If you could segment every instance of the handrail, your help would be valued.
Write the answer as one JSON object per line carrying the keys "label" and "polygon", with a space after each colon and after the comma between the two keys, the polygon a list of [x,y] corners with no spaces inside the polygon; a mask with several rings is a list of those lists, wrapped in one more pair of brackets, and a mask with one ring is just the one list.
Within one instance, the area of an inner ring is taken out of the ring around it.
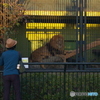
{"label": "handrail", "polygon": [[[26,73],[28,72],[32,73],[30,72],[100,72],[100,68],[86,68],[83,70],[78,70],[80,69],[70,70],[65,68],[69,66],[65,66],[68,65],[100,65],[100,62],[35,62],[33,63],[22,63],[25,65],[44,65],[42,64],[47,65],[64,65],[64,68],[62,69],[55,69],[57,70],[53,69],[27,69],[26,67]],[[4,71],[0,70],[0,74],[1,73]]]}

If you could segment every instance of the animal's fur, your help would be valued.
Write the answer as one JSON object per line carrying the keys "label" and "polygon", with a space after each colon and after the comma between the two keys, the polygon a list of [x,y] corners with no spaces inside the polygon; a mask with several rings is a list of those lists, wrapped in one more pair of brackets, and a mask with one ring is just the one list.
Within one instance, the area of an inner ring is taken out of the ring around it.
{"label": "animal's fur", "polygon": [[37,49],[31,53],[30,58],[29,57],[30,62],[42,62],[44,58],[45,59],[48,58],[52,56],[59,56],[63,59],[64,59],[65,62],[65,59],[63,55],[64,55],[64,39],[62,35],[56,35],[54,36],[53,36],[47,44]]}

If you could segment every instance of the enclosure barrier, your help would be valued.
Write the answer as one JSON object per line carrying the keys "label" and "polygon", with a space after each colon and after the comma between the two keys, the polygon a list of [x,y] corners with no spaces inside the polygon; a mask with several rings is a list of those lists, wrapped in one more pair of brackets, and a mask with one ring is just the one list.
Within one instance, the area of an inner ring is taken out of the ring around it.
{"label": "enclosure barrier", "polygon": [[[20,75],[21,83],[21,87],[22,99],[25,100],[74,100],[72,99],[77,100],[99,100],[100,98],[100,88],[99,90],[100,84],[100,68],[95,69],[93,68],[85,69],[81,69],[70,70],[66,68],[69,67],[72,65],[77,65],[79,69],[79,66],[80,67],[84,67],[83,66],[87,68],[88,65],[98,65],[99,67],[100,63],[99,62],[97,63],[89,63],[83,62],[71,63],[73,62],[67,63],[61,63],[57,62],[59,63],[25,63],[23,64],[34,65],[64,65],[62,69],[26,69],[26,72],[21,74]],[[0,71],[0,100],[3,100],[2,96],[3,92],[2,77],[2,71]],[[96,92],[99,94],[95,96],[92,96],[94,95],[89,96],[82,94],[84,92],[88,93],[92,92]],[[77,96],[71,97],[70,95],[71,91],[78,92],[80,92],[79,96]],[[11,90],[11,100],[14,100],[14,96],[13,87]]]}

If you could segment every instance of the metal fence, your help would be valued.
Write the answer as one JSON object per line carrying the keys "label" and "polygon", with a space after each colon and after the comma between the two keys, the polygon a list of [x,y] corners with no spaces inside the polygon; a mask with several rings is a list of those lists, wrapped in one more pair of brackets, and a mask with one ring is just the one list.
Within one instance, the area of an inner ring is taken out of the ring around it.
{"label": "metal fence", "polygon": [[[31,69],[27,69],[25,73],[20,74],[21,83],[21,87],[22,99],[25,100],[61,100],[81,100],[99,100],[100,98],[100,90],[99,92],[100,83],[99,85],[100,79],[100,70],[94,70],[90,69],[86,70],[68,70],[67,67],[71,67],[71,65],[81,65],[85,66],[90,65],[99,65],[100,63],[33,63],[29,63],[29,65],[40,64],[54,65],[58,64],[60,65],[64,64],[63,69],[55,69],[57,70],[51,69]],[[3,87],[2,86],[2,74],[0,74],[0,99],[2,100]],[[14,100],[14,96],[13,87],[11,90],[11,96],[10,94],[11,100]],[[71,93],[73,90],[75,93],[73,96]],[[88,94],[92,92],[92,96],[91,94]],[[94,95],[93,93],[94,91]]]}
{"label": "metal fence", "polygon": [[[26,34],[28,36],[34,37],[35,34],[40,34],[39,36],[46,34],[59,34],[57,33],[63,34],[65,41],[65,49],[68,50],[72,50],[76,49],[76,51],[79,47],[79,54],[77,50],[76,55],[69,61],[65,63],[53,62],[55,63],[25,63],[29,65],[29,68],[27,68],[25,73],[20,74],[21,82],[22,99],[25,100],[99,100],[100,98],[100,89],[99,91],[100,85],[100,62],[99,64],[100,59],[99,54],[100,54],[99,50],[99,46],[96,47],[96,45],[94,41],[100,37],[100,28],[99,30],[100,24],[99,14],[100,12],[100,7],[95,5],[99,5],[99,0],[95,1],[96,0],[58,0],[44,1],[34,0],[34,3],[32,0],[31,2],[27,9],[28,11],[24,14],[29,16],[31,16],[24,20],[27,22],[22,26],[18,29],[19,35],[17,33],[14,37],[18,40],[20,44],[18,44],[17,50],[21,51],[23,57],[28,57],[33,49],[32,46],[34,43],[38,43],[43,44],[43,38],[42,41],[38,40],[29,40],[29,37],[26,38]],[[56,68],[50,68],[44,69],[36,68],[38,67],[32,68],[36,65],[43,65],[41,64],[48,65],[52,65]],[[2,72],[1,70],[0,77],[0,100],[2,100],[3,87],[2,86]],[[76,93],[75,97],[71,97],[70,91],[78,92],[82,93]],[[14,100],[14,93],[12,88],[11,93],[11,100]],[[97,95],[89,95],[90,92],[96,92],[99,94]],[[90,47],[89,49],[86,44],[91,43],[92,41],[93,43],[89,45]],[[76,60],[72,63],[72,59]],[[44,27],[40,28],[41,24]],[[57,66],[62,65],[62,68]],[[84,95],[85,94],[81,92],[85,92],[87,93]],[[60,25],[59,29],[57,27]],[[50,26],[49,28],[47,27]],[[42,31],[43,33],[40,32]]]}
{"label": "metal fence", "polygon": [[[94,0],[70,0],[62,0],[64,1],[58,0],[52,0],[52,2],[51,2],[44,0],[43,2],[37,1],[30,1],[29,6],[28,4],[27,10],[25,14],[25,16],[29,16],[24,20],[26,22],[20,26],[19,29],[17,27],[17,34],[11,36],[17,39],[19,43],[17,47],[17,51],[18,49],[22,54],[25,57],[29,57],[30,53],[41,46],[43,46],[44,43],[49,42],[46,40],[48,40],[54,35],[58,34],[62,34],[64,37],[65,50],[72,50],[76,49],[76,51],[79,47],[79,53],[78,55],[78,50],[76,56],[73,57],[77,60],[75,61],[93,62],[99,62],[100,57],[99,56],[99,46],[96,45],[98,44],[93,43],[90,47],[92,47],[88,49],[87,44],[92,42],[98,39],[100,36],[99,32],[100,32],[99,28],[100,26],[100,22],[99,18],[100,14],[99,13],[99,9],[100,7],[95,5],[99,4],[99,1],[95,2]],[[33,37],[37,37],[37,39],[35,38]],[[93,46],[92,46],[93,44],[95,45]],[[45,6],[48,5],[50,6]]]}

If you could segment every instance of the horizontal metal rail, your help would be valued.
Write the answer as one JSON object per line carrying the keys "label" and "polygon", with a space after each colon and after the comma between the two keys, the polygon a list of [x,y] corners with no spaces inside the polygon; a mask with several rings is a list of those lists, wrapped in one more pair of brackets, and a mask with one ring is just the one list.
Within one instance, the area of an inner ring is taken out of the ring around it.
{"label": "horizontal metal rail", "polygon": [[24,65],[100,65],[100,62],[35,62],[33,63],[24,63]]}
{"label": "horizontal metal rail", "polygon": [[[60,16],[56,16],[56,20],[55,21],[55,16],[31,16],[31,15],[27,18],[27,22],[32,22],[33,19],[35,21],[33,22],[37,22],[48,23],[76,23],[76,16]],[[100,23],[100,16],[86,16],[87,19],[87,23]],[[85,21],[85,17],[83,15],[83,23]],[[78,21],[80,16],[77,16],[78,17]]]}
{"label": "horizontal metal rail", "polygon": [[[83,70],[77,69],[73,69],[71,70],[66,68],[69,67],[71,65],[85,65],[83,66],[88,65],[100,65],[100,62],[47,62],[43,63],[45,62],[41,63],[39,62],[35,62],[33,63],[22,63],[25,65],[64,65],[62,69],[33,69],[26,68],[26,73],[37,72],[100,72],[100,68],[86,68]],[[2,70],[1,69],[0,73],[4,72]],[[56,68],[56,66],[54,67]]]}

